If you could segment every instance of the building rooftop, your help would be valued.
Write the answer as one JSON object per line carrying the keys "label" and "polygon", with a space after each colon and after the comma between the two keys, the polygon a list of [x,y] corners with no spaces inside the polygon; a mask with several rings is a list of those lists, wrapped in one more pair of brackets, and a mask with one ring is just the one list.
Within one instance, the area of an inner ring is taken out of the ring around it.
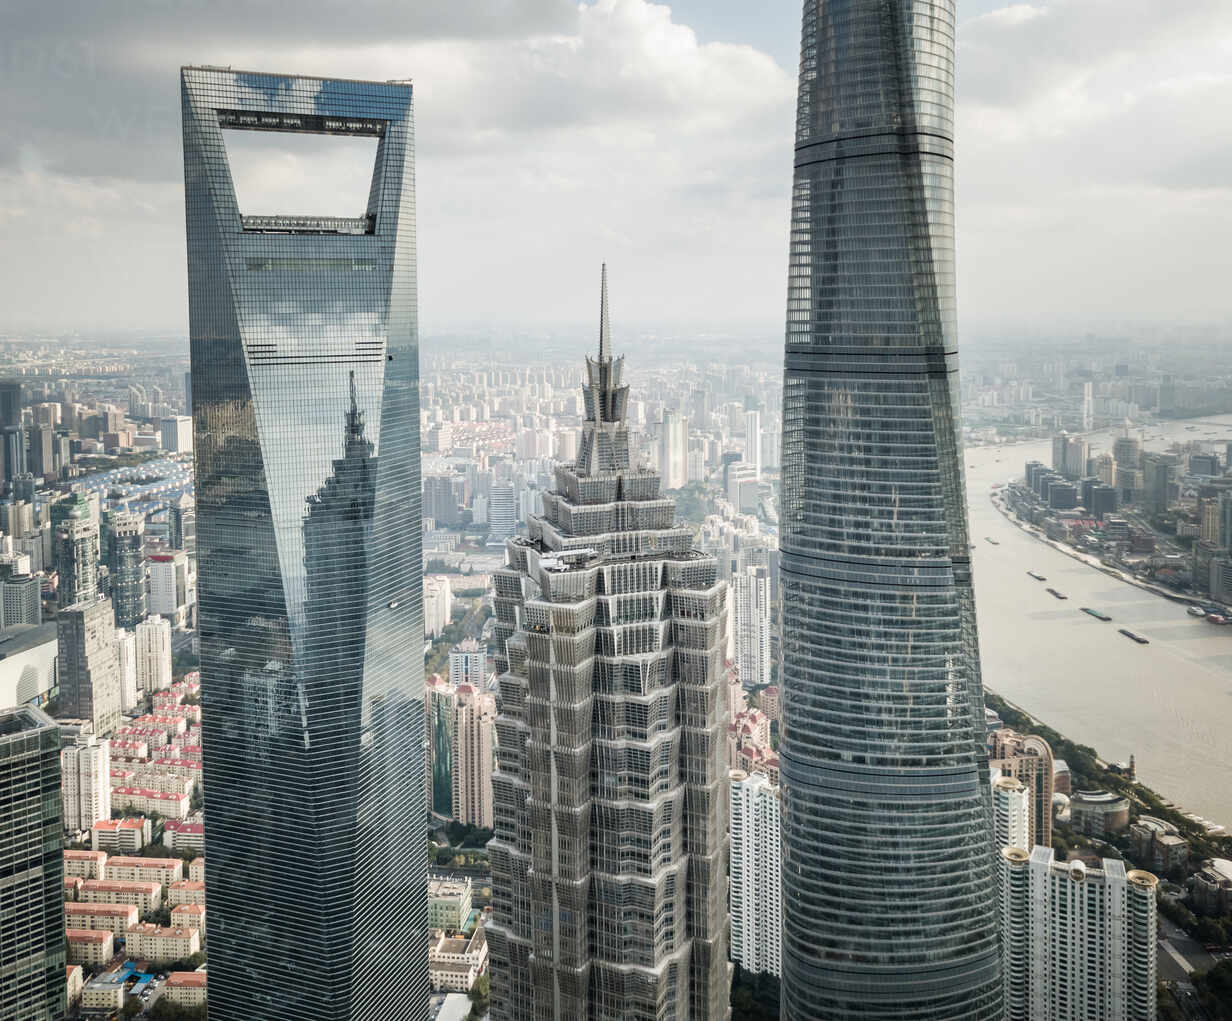
{"label": "building rooftop", "polygon": [[69,861],[92,861],[105,862],[108,858],[107,852],[101,851],[74,849],[67,849],[63,851],[64,860]]}
{"label": "building rooftop", "polygon": [[38,625],[16,625],[0,638],[0,661],[9,656],[20,654],[49,643],[54,644],[58,642],[56,621],[52,620]]}
{"label": "building rooftop", "polygon": [[207,984],[207,973],[203,971],[178,971],[169,973],[164,986],[171,987],[190,987],[205,988]]}
{"label": "building rooftop", "polygon": [[89,930],[73,928],[66,928],[66,938],[68,942],[91,943],[105,943],[108,939],[113,938],[110,930]]}
{"label": "building rooftop", "polygon": [[119,867],[145,867],[172,868],[184,864],[181,858],[159,858],[135,856],[112,856],[108,861],[108,866]]}
{"label": "building rooftop", "polygon": [[142,830],[148,821],[143,817],[132,817],[130,818],[100,820],[93,824],[92,829],[105,832],[109,831],[114,832],[122,830]]}

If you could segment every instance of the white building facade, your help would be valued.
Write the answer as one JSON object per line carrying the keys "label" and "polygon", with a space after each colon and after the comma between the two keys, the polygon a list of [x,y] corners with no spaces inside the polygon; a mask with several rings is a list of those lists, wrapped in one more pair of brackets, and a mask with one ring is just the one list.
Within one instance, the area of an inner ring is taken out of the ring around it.
{"label": "white building facade", "polygon": [[1104,858],[1102,870],[1087,867],[1082,861],[1058,862],[1052,848],[1039,846],[1029,855],[1021,848],[1005,847],[1000,854],[1003,983],[1006,1021],[1154,1021],[1156,1014],[1156,876],[1139,870],[1126,871],[1122,861]]}
{"label": "white building facade", "polygon": [[109,741],[90,734],[82,734],[72,739],[61,748],[63,820],[64,830],[73,833],[90,829],[96,822],[111,818],[111,795],[110,772],[111,758]]}
{"label": "white building facade", "polygon": [[731,958],[751,973],[767,972],[777,977],[781,974],[782,906],[781,881],[780,790],[762,773],[731,772],[731,844],[729,866],[731,925]]}
{"label": "white building facade", "polygon": [[136,626],[135,654],[136,660],[135,667],[136,685],[140,692],[148,693],[169,688],[172,682],[172,660],[171,621],[164,617],[151,616]]}

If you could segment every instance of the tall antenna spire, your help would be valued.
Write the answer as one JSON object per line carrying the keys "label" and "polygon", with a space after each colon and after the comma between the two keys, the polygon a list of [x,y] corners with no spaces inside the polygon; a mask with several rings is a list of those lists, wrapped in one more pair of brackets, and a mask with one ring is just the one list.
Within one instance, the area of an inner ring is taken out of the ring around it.
{"label": "tall antenna spire", "polygon": [[602,363],[611,358],[611,347],[607,280],[606,263],[603,263],[601,281],[601,321],[600,325],[599,362]]}

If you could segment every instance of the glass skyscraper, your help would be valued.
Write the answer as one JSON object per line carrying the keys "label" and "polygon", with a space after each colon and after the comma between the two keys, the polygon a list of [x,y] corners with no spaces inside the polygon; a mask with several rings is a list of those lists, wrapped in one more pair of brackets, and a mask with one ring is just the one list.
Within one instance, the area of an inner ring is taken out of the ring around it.
{"label": "glass skyscraper", "polygon": [[[185,67],[182,83],[202,671],[211,1020],[417,1021],[427,1013],[426,862],[423,847],[423,641],[412,99],[410,84],[335,80]],[[238,208],[225,142],[238,129],[377,138],[377,153],[367,204],[355,217],[292,215]]]}
{"label": "glass skyscraper", "polygon": [[783,628],[782,736],[784,925],[782,1011],[792,1021],[827,1019],[972,1021],[1001,1017],[990,794],[983,748],[983,706],[960,445],[953,237],[953,111],[955,7],[953,0],[805,0],[798,102],[784,383],[781,533]]}

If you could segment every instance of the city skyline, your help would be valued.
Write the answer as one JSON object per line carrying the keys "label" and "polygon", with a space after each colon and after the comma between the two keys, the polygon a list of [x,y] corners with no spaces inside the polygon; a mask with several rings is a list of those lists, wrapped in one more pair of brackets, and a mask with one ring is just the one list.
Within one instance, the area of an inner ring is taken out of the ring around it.
{"label": "city skyline", "polygon": [[[13,131],[0,159],[4,189],[2,301],[7,329],[142,326],[183,332],[184,283],[174,75],[185,60],[383,78],[413,77],[421,83],[421,241],[437,254],[422,295],[424,321],[432,330],[467,323],[587,323],[584,265],[619,260],[630,297],[625,322],[752,323],[773,347],[781,320],[783,222],[789,199],[782,125],[790,123],[800,10],[796,0],[771,0],[754,14],[733,4],[606,2],[580,9],[564,0],[524,0],[493,15],[477,0],[440,7],[372,3],[341,30],[325,1],[227,18],[196,2],[122,6],[101,19],[70,4],[21,2],[6,10],[13,55],[0,66]],[[1213,239],[1227,232],[1232,211],[1227,152],[1226,48],[1232,35],[1232,11],[1217,0],[1174,6],[1136,0],[1109,26],[1093,0],[1021,4],[968,0],[959,9],[963,72],[958,104],[958,142],[964,158],[958,278],[964,336],[1003,322],[1229,321]],[[1158,140],[1146,154],[1131,141],[1145,132]],[[563,283],[549,295],[537,284],[546,278]],[[74,301],[52,301],[49,281]]]}

